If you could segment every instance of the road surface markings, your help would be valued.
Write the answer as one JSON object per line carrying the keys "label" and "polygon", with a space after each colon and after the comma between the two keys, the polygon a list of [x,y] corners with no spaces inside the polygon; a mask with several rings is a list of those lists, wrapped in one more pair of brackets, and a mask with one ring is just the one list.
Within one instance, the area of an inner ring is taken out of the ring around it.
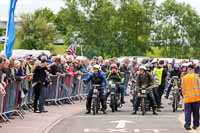
{"label": "road surface markings", "polygon": [[155,133],[164,132],[164,131],[168,131],[168,129],[143,129],[146,131],[151,131]]}
{"label": "road surface markings", "polygon": [[126,125],[126,123],[136,123],[132,121],[123,120],[119,120],[117,121],[112,121],[109,123],[117,123],[117,124],[116,128],[119,129],[124,129]]}
{"label": "road surface markings", "polygon": [[[87,133],[103,133],[101,132],[106,133],[118,132],[119,133],[120,132],[125,133],[130,132],[128,130],[123,128],[121,129],[96,129],[98,128],[94,129],[96,128],[93,129],[88,128],[84,129],[84,132]],[[142,131],[148,131],[150,133],[150,132],[155,133],[162,133],[168,131],[167,129],[133,129],[133,131],[132,129],[133,133],[142,133]]]}
{"label": "road surface markings", "polygon": [[136,133],[140,133],[140,129],[134,129],[134,132]]}
{"label": "road surface markings", "polygon": [[84,129],[84,132],[88,133],[91,132],[101,132],[97,129],[92,129],[86,128],[88,129]]}
{"label": "road surface markings", "polygon": [[102,132],[106,133],[119,132],[125,133],[129,132],[125,129],[91,129],[88,128],[84,129],[84,132],[87,133],[102,133]]}
{"label": "road surface markings", "polygon": [[94,115],[86,115],[88,116],[81,115],[83,116],[79,115],[81,116],[73,116],[73,118],[123,118],[121,117],[126,118],[134,118],[138,119],[136,118],[147,119],[157,119],[155,120],[160,119],[164,120],[163,119],[163,118],[167,118],[171,119],[172,118],[177,119],[177,117],[175,116],[153,116],[149,115],[151,116],[146,115],[145,117],[143,116],[141,116],[137,115],[139,116],[124,115],[114,116],[102,115],[98,115],[92,116]]}
{"label": "road surface markings", "polygon": [[107,132],[129,132],[125,129],[107,129]]}

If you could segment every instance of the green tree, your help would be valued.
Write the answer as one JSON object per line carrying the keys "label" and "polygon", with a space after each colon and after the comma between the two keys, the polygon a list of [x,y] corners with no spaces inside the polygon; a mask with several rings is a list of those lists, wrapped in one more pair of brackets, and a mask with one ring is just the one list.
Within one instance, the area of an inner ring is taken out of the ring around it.
{"label": "green tree", "polygon": [[0,36],[4,35],[6,31],[4,30],[6,29],[0,29]]}
{"label": "green tree", "polygon": [[150,24],[148,21],[149,19],[147,15],[147,9],[146,11],[143,4],[142,4],[137,0],[122,0],[121,3],[121,7],[118,12],[119,12],[120,22],[119,25],[121,33],[121,37],[123,44],[122,49],[124,49],[124,52],[122,52],[126,55],[145,55],[145,54],[149,49],[150,51],[150,28],[151,30]]}
{"label": "green tree", "polygon": [[75,39],[75,38],[79,38],[81,33],[80,33],[82,25],[84,22],[84,14],[79,11],[77,6],[78,6],[76,1],[72,1],[70,2],[66,2],[67,6],[66,8],[62,8],[62,10],[58,13],[56,18],[55,21],[56,26],[57,30],[58,31],[64,36],[66,44],[69,45],[71,45]]}
{"label": "green tree", "polygon": [[200,56],[194,49],[197,49],[199,44],[199,21],[199,15],[188,5],[183,3],[179,3],[174,0],[166,0],[159,6],[156,5],[156,0],[119,0],[119,4],[115,5],[112,1],[108,0],[66,0],[66,7],[61,9],[55,20],[57,30],[65,37],[66,43],[68,45],[76,43],[82,45],[85,55],[91,56],[98,55],[102,55],[106,57],[129,55],[146,55],[148,51],[152,51],[152,46],[158,46],[163,49],[163,55],[167,57],[180,57],[178,58],[188,57],[191,55]]}
{"label": "green tree", "polygon": [[[66,6],[68,7],[62,9],[58,14],[56,20],[57,29],[65,36],[68,44],[70,44],[70,40],[75,40],[69,38],[73,38],[75,33],[80,39],[83,46],[84,52],[91,56],[96,55],[102,55],[106,57],[126,55],[144,55],[150,48],[151,15],[153,13],[149,13],[153,3],[151,2],[146,2],[143,4],[137,0],[121,0],[119,9],[118,10],[111,1],[107,0],[81,0],[77,1],[66,1]],[[149,6],[149,8],[146,7]]]}
{"label": "green tree", "polygon": [[47,8],[43,8],[36,10],[34,13],[35,17],[37,18],[41,17],[45,19],[48,23],[52,22],[53,24],[54,20],[55,22],[56,16],[51,9]]}
{"label": "green tree", "polygon": [[154,44],[164,48],[163,54],[164,53],[166,57],[188,58],[190,55],[190,48],[193,47],[198,46],[199,42],[199,35],[193,33],[197,33],[198,29],[199,17],[196,12],[190,7],[192,6],[187,5],[184,3],[179,3],[175,0],[165,0],[160,6],[157,15],[154,32],[154,36],[153,40]]}
{"label": "green tree", "polygon": [[29,49],[50,49],[50,44],[52,43],[54,35],[55,35],[55,29],[53,24],[48,22],[45,17],[40,16],[33,14],[25,14],[21,16],[22,20],[22,25],[21,23],[22,28],[19,31],[20,48]]}

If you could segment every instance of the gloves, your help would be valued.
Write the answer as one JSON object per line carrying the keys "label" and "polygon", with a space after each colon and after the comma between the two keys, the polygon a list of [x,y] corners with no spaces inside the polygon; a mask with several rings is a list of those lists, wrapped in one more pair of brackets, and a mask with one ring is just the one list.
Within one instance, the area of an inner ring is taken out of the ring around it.
{"label": "gloves", "polygon": [[87,81],[86,78],[85,80],[84,78],[83,81],[86,85]]}

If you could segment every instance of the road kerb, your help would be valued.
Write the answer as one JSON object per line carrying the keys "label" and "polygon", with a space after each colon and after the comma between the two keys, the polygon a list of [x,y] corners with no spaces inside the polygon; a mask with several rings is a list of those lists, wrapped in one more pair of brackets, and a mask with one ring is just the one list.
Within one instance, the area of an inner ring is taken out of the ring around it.
{"label": "road kerb", "polygon": [[79,113],[83,110],[77,110],[77,111],[72,113],[72,112],[69,113],[64,115],[64,116],[59,117],[58,119],[53,122],[43,129],[41,133],[49,133],[52,128],[58,124],[63,120],[77,114],[78,113]]}

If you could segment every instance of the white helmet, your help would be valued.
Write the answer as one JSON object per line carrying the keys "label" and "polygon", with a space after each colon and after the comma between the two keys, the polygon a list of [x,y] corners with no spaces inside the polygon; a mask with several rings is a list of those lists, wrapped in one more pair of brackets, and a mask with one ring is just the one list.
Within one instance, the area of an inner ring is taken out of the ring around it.
{"label": "white helmet", "polygon": [[175,69],[176,68],[179,68],[179,64],[174,64]]}
{"label": "white helmet", "polygon": [[97,69],[100,70],[101,66],[97,64],[96,63],[93,67],[93,69]]}
{"label": "white helmet", "polygon": [[139,67],[139,70],[144,69],[142,70],[146,70],[146,67],[142,65],[142,66]]}
{"label": "white helmet", "polygon": [[152,63],[151,61],[152,64],[157,63],[158,63],[158,60],[157,59],[153,59]]}
{"label": "white helmet", "polygon": [[188,67],[188,63],[184,63],[180,66],[184,67]]}
{"label": "white helmet", "polygon": [[150,68],[154,66],[153,65],[152,63],[146,63],[145,66],[146,68]]}

